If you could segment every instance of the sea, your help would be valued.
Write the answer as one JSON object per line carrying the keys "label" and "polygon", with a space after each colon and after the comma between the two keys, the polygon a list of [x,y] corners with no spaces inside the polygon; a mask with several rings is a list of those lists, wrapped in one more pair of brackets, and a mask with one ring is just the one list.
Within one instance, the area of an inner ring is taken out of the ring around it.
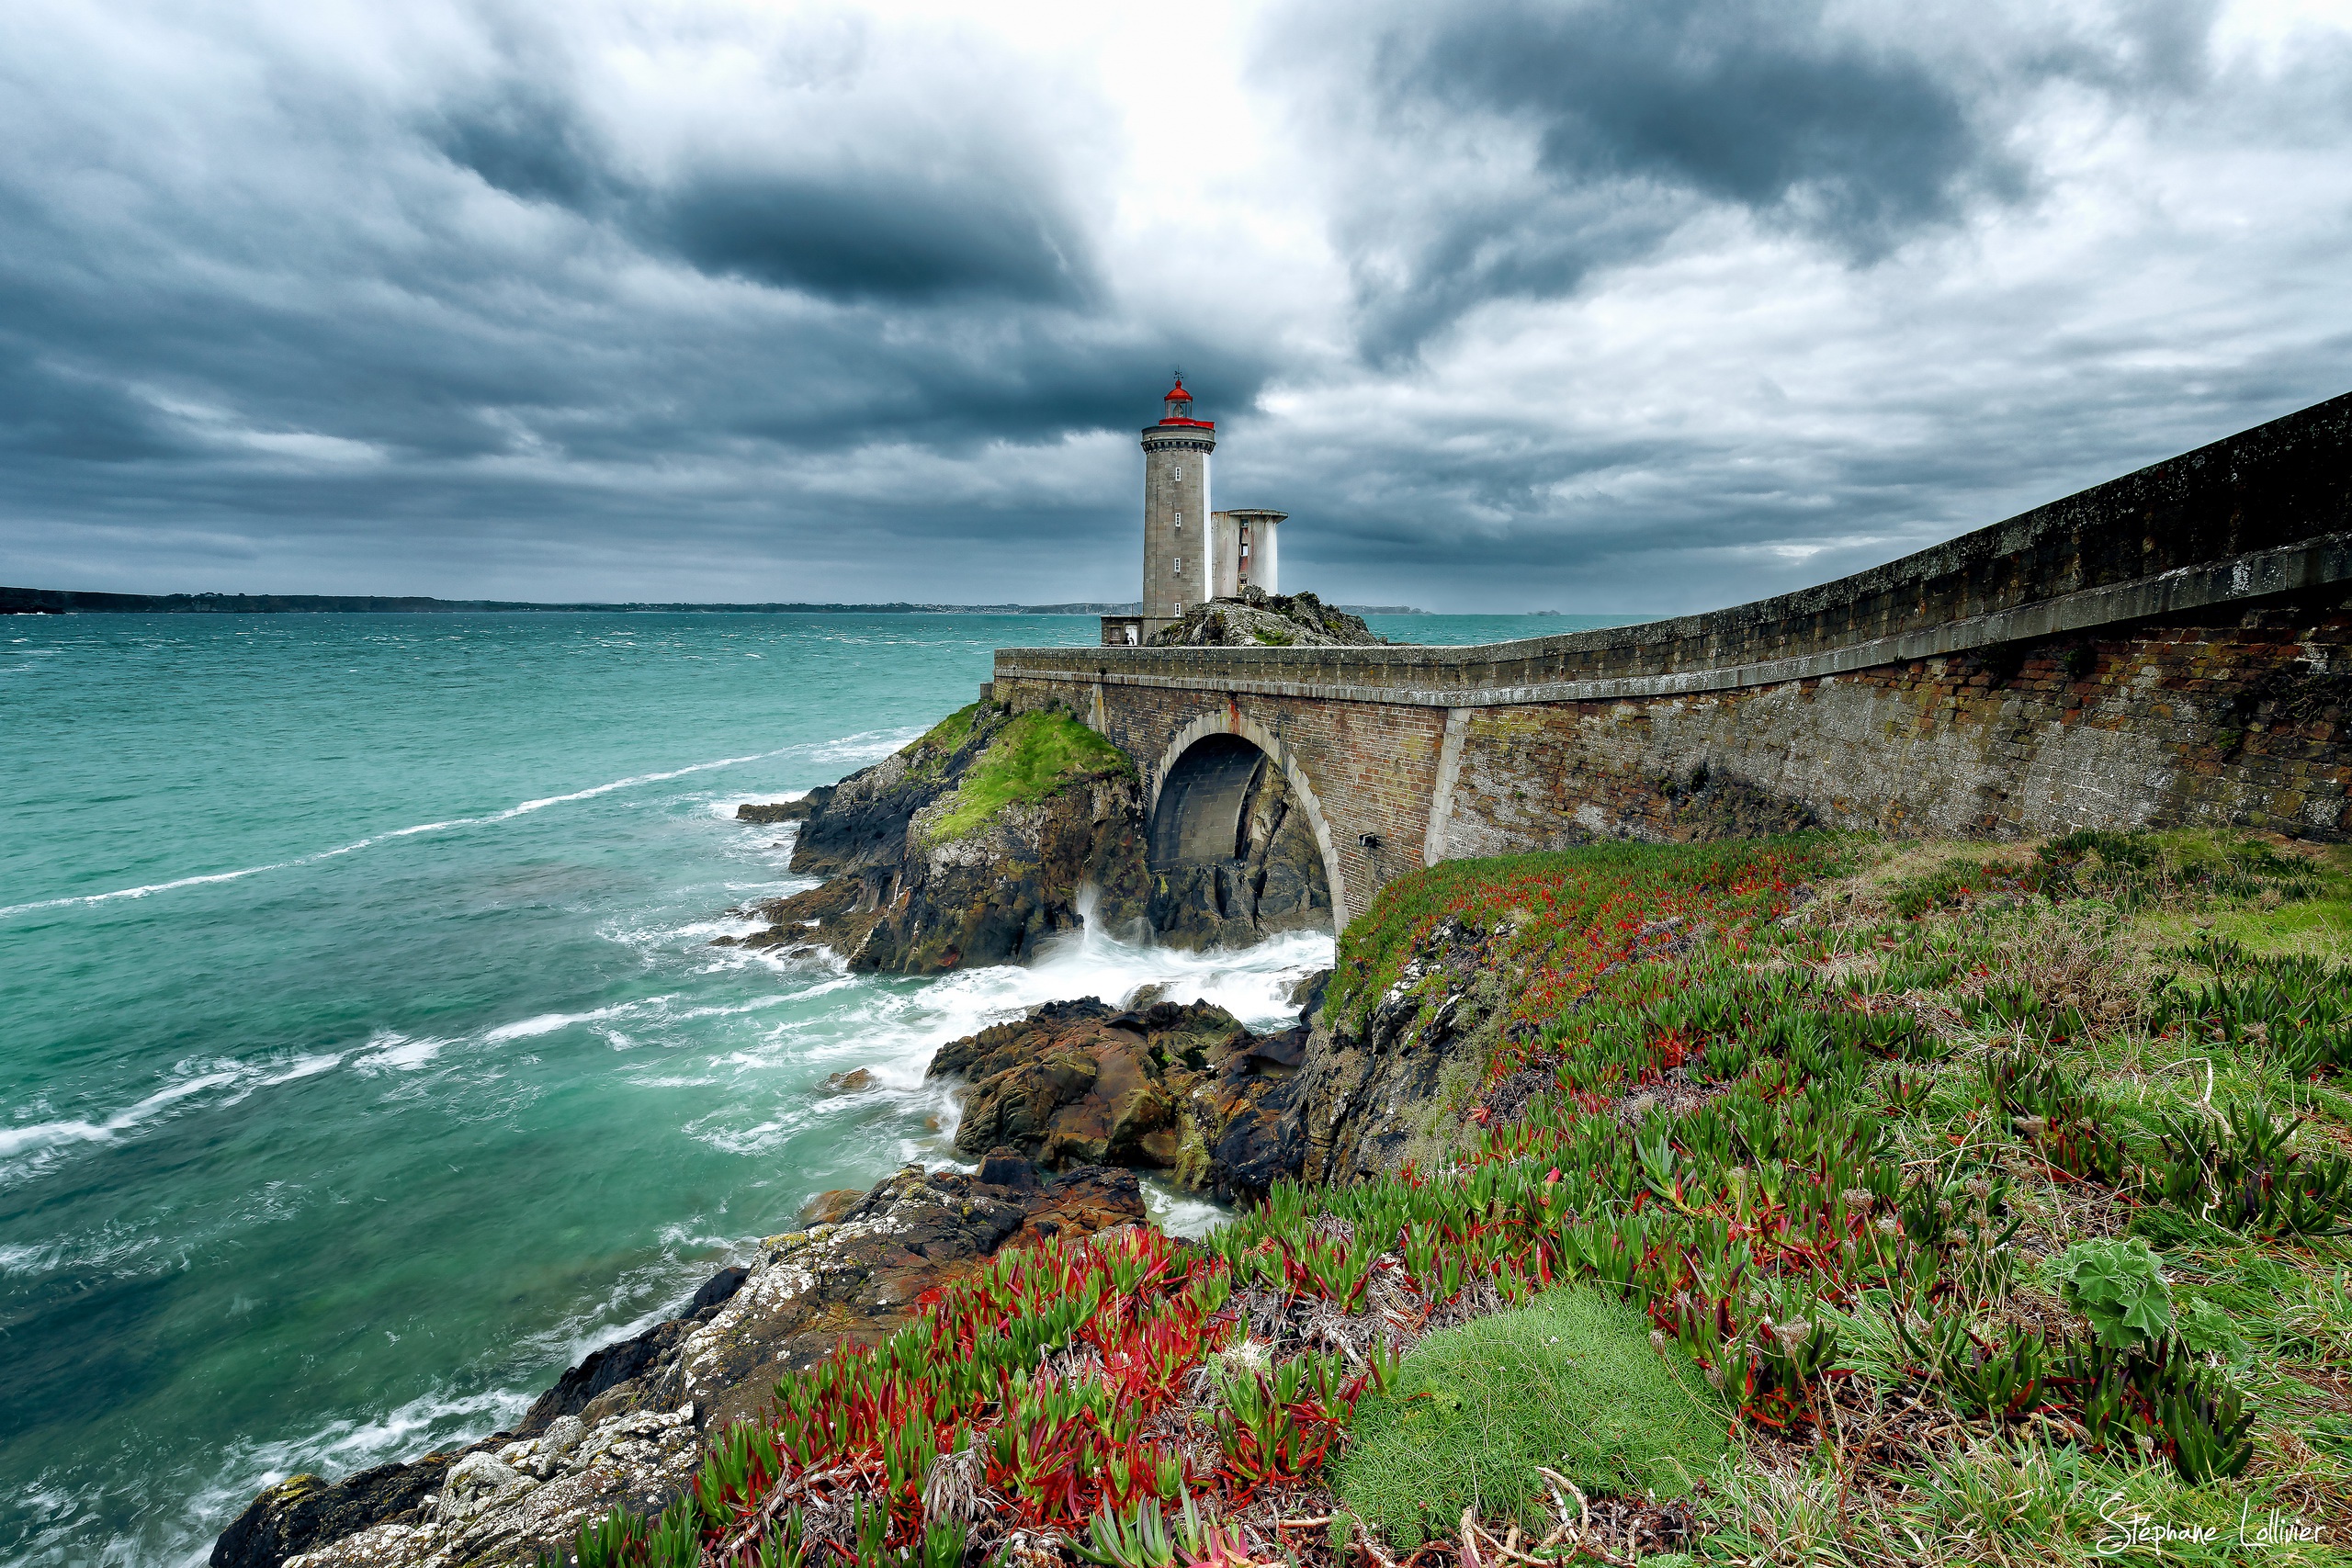
{"label": "sea", "polygon": [[[739,824],[738,804],[786,798],[883,757],[975,695],[996,647],[1091,644],[1097,623],[1075,616],[554,613],[484,615],[86,615],[0,619],[0,1562],[193,1564],[260,1487],[300,1471],[334,1477],[497,1430],[584,1352],[674,1314],[699,1283],[831,1189],[865,1188],[904,1162],[953,1163],[954,1101],[923,1074],[936,1045],[1055,998],[1123,999],[1148,984],[1218,1003],[1257,1027],[1285,1022],[1290,987],[1331,958],[1328,933],[1202,955],[1075,931],[1034,963],[915,980],[711,945],[755,927],[733,910],[810,885],[788,872],[791,829]],[[1632,617],[1376,616],[1384,635],[1418,643],[1498,641]],[[1154,1209],[1171,1228],[1199,1231],[1214,1208],[1155,1188]]]}

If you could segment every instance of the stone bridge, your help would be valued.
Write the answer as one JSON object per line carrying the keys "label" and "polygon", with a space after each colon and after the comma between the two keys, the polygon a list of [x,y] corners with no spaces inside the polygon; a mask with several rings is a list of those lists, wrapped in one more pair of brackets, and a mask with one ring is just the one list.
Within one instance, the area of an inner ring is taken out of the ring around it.
{"label": "stone bridge", "polygon": [[1435,861],[1618,838],[1676,840],[1831,825],[1927,836],[2020,837],[2088,828],[2227,824],[2331,840],[2345,837],[2352,677],[2352,395],[2346,395],[1873,570],[1793,594],[1645,625],[1475,647],[1004,649],[996,653],[991,694],[1017,707],[1063,706],[1127,751],[1146,774],[1154,865],[1235,854],[1236,818],[1261,754],[1279,769],[1313,829],[1340,929],[1393,876]]}

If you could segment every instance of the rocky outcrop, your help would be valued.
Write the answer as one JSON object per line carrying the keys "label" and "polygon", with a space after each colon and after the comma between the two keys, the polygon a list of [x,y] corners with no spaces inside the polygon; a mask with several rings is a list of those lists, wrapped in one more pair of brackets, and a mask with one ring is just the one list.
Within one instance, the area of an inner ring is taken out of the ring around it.
{"label": "rocky outcrop", "polygon": [[1281,767],[1261,755],[1239,810],[1234,854],[1229,857],[1177,860],[1152,868],[1148,916],[1152,926],[1167,944],[1192,949],[1245,946],[1286,931],[1331,929],[1332,908],[1324,861],[1306,813],[1297,807]]}
{"label": "rocky outcrop", "polygon": [[1092,1167],[1049,1177],[1011,1152],[987,1157],[972,1177],[908,1168],[870,1190],[836,1223],[765,1239],[751,1264],[721,1270],[699,1292],[687,1314],[587,1357],[537,1402],[518,1426],[453,1452],[372,1469],[336,1483],[300,1474],[266,1490],[216,1541],[211,1568],[428,1568],[531,1562],[542,1552],[560,1552],[582,1523],[617,1506],[653,1512],[685,1487],[700,1461],[704,1434],[762,1415],[776,1379],[843,1344],[874,1345],[910,1320],[922,1293],[972,1273],[1005,1245],[1141,1222],[1145,1212],[1133,1174]]}
{"label": "rocky outcrop", "polygon": [[1145,919],[1151,889],[1142,848],[1143,801],[1133,762],[1064,713],[1025,713],[982,703],[960,711],[894,756],[786,807],[805,807],[790,865],[795,872],[827,878],[820,887],[756,908],[769,927],[741,942],[752,948],[832,949],[858,969],[922,975],[1025,958],[1046,936],[1079,926],[1080,896],[1092,891],[1095,919],[1119,925]]}
{"label": "rocky outcrop", "polygon": [[1022,1019],[941,1046],[927,1076],[965,1077],[956,1146],[969,1156],[996,1145],[1016,1149],[1047,1168],[1108,1163],[1165,1173],[1181,1184],[1230,1201],[1261,1195],[1276,1178],[1295,1172],[1300,1162],[1293,1083],[1306,1046],[1306,1030],[1256,1035],[1219,1007],[1165,1003],[1122,1012],[1092,998],[1046,1004]]}
{"label": "rocky outcrop", "polygon": [[805,820],[815,809],[815,801],[810,795],[793,800],[771,803],[742,803],[737,807],[736,819],[746,823],[769,824]]}
{"label": "rocky outcrop", "polygon": [[[1309,1181],[1337,1183],[1396,1169],[1408,1159],[1427,1168],[1449,1158],[1479,1090],[1506,989],[1493,957],[1507,931],[1487,931],[1450,919],[1439,927],[1425,948],[1407,961],[1396,982],[1360,1018],[1318,1018],[1305,1048],[1295,1092],[1301,1177]],[[1433,975],[1441,978],[1436,988],[1423,984]]]}
{"label": "rocky outcrop", "polygon": [[1272,596],[1255,587],[1244,586],[1236,597],[1213,599],[1193,606],[1182,617],[1161,628],[1150,640],[1152,646],[1380,646],[1387,641],[1370,631],[1363,618],[1324,604],[1312,592]]}

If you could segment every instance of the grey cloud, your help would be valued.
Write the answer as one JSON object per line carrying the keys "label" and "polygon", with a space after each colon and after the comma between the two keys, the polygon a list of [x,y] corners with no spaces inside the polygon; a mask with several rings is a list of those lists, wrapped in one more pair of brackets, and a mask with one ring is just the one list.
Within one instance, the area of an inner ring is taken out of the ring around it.
{"label": "grey cloud", "polygon": [[527,63],[547,74],[519,78],[430,116],[424,132],[438,152],[492,187],[526,201],[548,203],[616,228],[639,246],[676,256],[703,272],[845,302],[864,300],[912,304],[976,298],[1079,306],[1096,287],[1086,238],[1045,169],[989,134],[979,116],[950,144],[892,145],[879,137],[849,164],[795,164],[788,146],[767,166],[706,152],[657,181],[632,171],[583,112],[559,61],[534,56]]}
{"label": "grey cloud", "polygon": [[1917,61],[1838,35],[1814,0],[1601,0],[1570,7],[1484,9],[1446,24],[1418,49],[1399,41],[1385,51],[1385,89],[1435,98],[1453,107],[1530,115],[1540,128],[1539,167],[1556,182],[1640,178],[1766,210],[1787,210],[1796,222],[1867,254],[1914,225],[1950,218],[1967,185],[2015,187],[2018,175],[1972,123],[1957,90]]}
{"label": "grey cloud", "polygon": [[[1356,270],[1365,349],[1392,363],[1487,299],[1568,295],[1596,269],[1637,262],[1710,209],[1739,209],[1765,228],[1799,234],[1858,266],[1874,264],[1916,235],[1953,229],[1973,207],[2028,201],[2036,188],[2030,152],[2008,145],[2007,127],[2024,93],[2062,77],[2121,101],[2192,95],[2210,85],[2213,0],[2132,0],[2090,16],[2042,8],[2027,15],[1901,6],[1876,11],[1809,0],[1591,0],[1549,6],[1510,1],[1498,6],[1373,9],[1362,18],[1373,39],[1326,88],[1342,123],[1376,105],[1350,151],[1392,177],[1365,181],[1337,220],[1343,247],[1380,262]],[[1510,154],[1469,134],[1477,127],[1524,132],[1530,164],[1518,179],[1496,165]],[[1271,51],[1288,55],[1334,14],[1318,1],[1295,12]]]}

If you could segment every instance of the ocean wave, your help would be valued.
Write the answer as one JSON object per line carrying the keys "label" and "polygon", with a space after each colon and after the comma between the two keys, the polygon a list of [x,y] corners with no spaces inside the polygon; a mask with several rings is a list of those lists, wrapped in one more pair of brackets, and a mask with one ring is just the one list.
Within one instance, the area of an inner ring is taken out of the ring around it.
{"label": "ocean wave", "polygon": [[322,863],[381,844],[419,835],[501,823],[556,806],[586,800],[634,787],[787,755],[802,755],[813,761],[871,760],[887,754],[923,731],[912,729],[871,732],[691,764],[681,768],[631,776],[571,792],[527,800],[497,812],[419,824],[382,832],[308,854],[254,866],[193,875],[94,894],[67,896],[0,907],[0,919],[49,909],[90,906],[143,897],[189,887],[232,882],[272,872]]}
{"label": "ocean wave", "polygon": [[392,1031],[380,1031],[369,1039],[365,1055],[354,1055],[351,1067],[365,1074],[417,1069],[430,1063],[455,1042],[436,1037],[413,1038]]}
{"label": "ocean wave", "polygon": [[110,1142],[183,1099],[215,1087],[238,1081],[243,1075],[234,1068],[211,1072],[186,1081],[169,1085],[101,1122],[62,1120],[0,1130],[0,1160],[63,1145],[86,1142]]}

